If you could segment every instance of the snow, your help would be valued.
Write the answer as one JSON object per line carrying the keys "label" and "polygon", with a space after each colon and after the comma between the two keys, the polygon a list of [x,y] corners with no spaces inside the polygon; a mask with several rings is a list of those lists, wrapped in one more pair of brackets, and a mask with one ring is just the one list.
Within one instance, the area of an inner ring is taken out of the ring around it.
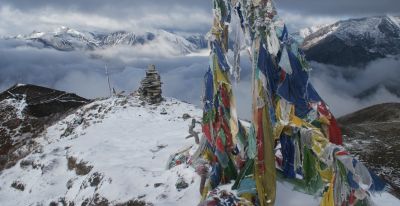
{"label": "snow", "polygon": [[394,17],[398,24],[400,24],[400,16],[395,16],[397,17]]}
{"label": "snow", "polygon": [[[36,153],[29,155],[25,160],[33,161],[43,169],[22,168],[18,165],[3,172],[0,177],[0,197],[1,205],[27,205],[39,203],[46,205],[63,197],[68,201],[73,201],[79,206],[87,197],[91,197],[95,192],[108,199],[117,202],[123,202],[144,195],[146,201],[158,205],[175,205],[175,201],[188,201],[199,200],[198,189],[199,180],[193,169],[180,166],[168,171],[165,168],[169,156],[183,147],[192,145],[193,140],[186,140],[189,121],[185,121],[181,118],[184,112],[199,119],[201,112],[193,106],[170,99],[159,107],[147,106],[141,106],[136,98],[113,98],[92,103],[69,116],[64,120],[48,128],[45,134],[37,142],[42,146]],[[74,171],[67,170],[67,157],[74,157],[94,167],[87,176],[77,176]],[[101,187],[97,190],[93,187],[81,188],[87,183],[87,179],[97,171],[104,175]],[[180,192],[174,188],[179,173],[185,180],[195,186]],[[68,125],[72,125],[81,118],[85,119],[83,125],[75,125],[72,133],[66,137],[61,137]],[[9,186],[16,180],[26,185],[24,191],[19,191]],[[163,149],[157,152],[151,151],[152,147],[156,149],[158,145],[168,145]],[[72,187],[68,190],[66,185],[69,180],[73,182]],[[166,109],[169,114],[165,115],[160,114],[162,108]],[[154,183],[163,183],[161,187],[154,188]]]}
{"label": "snow", "polygon": [[330,24],[322,24],[320,25],[313,26],[306,28],[304,28],[299,31],[299,36],[303,39],[304,39],[313,33],[314,33],[320,29],[329,25]]}
{"label": "snow", "polygon": [[158,38],[168,42],[170,42],[174,43],[181,53],[186,54],[196,50],[196,46],[184,38],[175,34],[162,30],[158,30],[157,33]]}
{"label": "snow", "polygon": [[[36,140],[39,146],[34,152],[22,160],[15,166],[0,173],[0,205],[4,206],[21,205],[45,205],[62,200],[80,205],[88,198],[92,201],[96,194],[109,200],[111,204],[123,203],[129,200],[138,199],[157,205],[197,205],[200,199],[199,188],[200,180],[192,167],[182,164],[167,171],[166,167],[169,157],[182,149],[191,147],[190,154],[196,150],[193,139],[184,139],[188,134],[188,127],[191,120],[185,120],[181,117],[186,113],[200,121],[202,113],[201,108],[169,98],[159,106],[143,105],[137,97],[114,97],[107,99],[97,100],[83,107],[47,129],[40,138]],[[314,197],[294,190],[292,185],[280,180],[277,185],[277,205],[293,206],[298,205],[319,205],[320,197]],[[68,168],[68,162],[70,158],[75,158],[77,163],[84,162],[86,166],[92,167],[89,173],[82,175],[77,175],[75,169]],[[399,205],[399,201],[389,194],[385,193],[372,197],[380,204],[388,206],[393,205]],[[189,187],[180,191],[175,188],[175,184],[180,177],[188,183]],[[16,181],[26,186],[22,192],[10,186]],[[97,174],[101,181],[96,185],[91,185],[91,181]],[[159,114],[164,110],[168,111],[166,115]],[[195,129],[200,132],[199,124]]]}
{"label": "snow", "polygon": [[357,19],[346,21],[341,22],[341,26],[337,33],[338,37],[343,39],[344,40],[352,40],[350,39],[351,37],[347,34],[351,34],[354,36],[363,36],[364,34],[368,34],[369,36],[373,38],[377,41],[385,37],[385,36],[378,27],[383,20],[383,18],[381,17],[370,17],[372,18]]}
{"label": "snow", "polygon": [[394,25],[396,25],[400,30],[400,17],[395,17],[390,15],[386,16],[391,20],[391,23],[392,21]]}
{"label": "snow", "polygon": [[16,113],[15,113],[17,118],[20,119],[24,119],[24,115],[23,113],[25,109],[28,105],[26,101],[26,97],[25,95],[20,99],[6,99],[0,102],[2,106],[3,105],[8,105],[14,108]]}
{"label": "snow", "polygon": [[16,117],[19,119],[24,119],[24,115],[23,113],[25,109],[28,105],[26,101],[26,97],[25,95],[20,99],[19,100],[13,99],[6,99],[1,102],[1,104],[6,105],[8,105],[14,107],[16,113]]}
{"label": "snow", "polygon": [[[34,32],[30,34],[29,37],[30,38],[40,38],[44,36],[46,34],[43,32]],[[24,36],[23,35],[19,35],[19,36],[16,37],[18,38],[24,38]]]}
{"label": "snow", "polygon": [[[339,25],[335,25],[328,27],[324,27],[329,29],[322,34],[323,35],[318,36],[315,38],[311,38],[310,40],[306,41],[305,40],[304,48],[309,48],[324,39],[328,36],[335,32],[339,27]],[[318,30],[316,31],[320,31],[322,30]]]}

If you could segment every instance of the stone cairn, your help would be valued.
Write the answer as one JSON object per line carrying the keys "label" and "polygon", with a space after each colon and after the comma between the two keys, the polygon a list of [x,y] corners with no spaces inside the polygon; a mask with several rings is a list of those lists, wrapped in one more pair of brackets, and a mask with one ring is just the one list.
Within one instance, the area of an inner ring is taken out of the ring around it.
{"label": "stone cairn", "polygon": [[141,81],[141,85],[138,92],[142,100],[144,100],[151,104],[156,104],[161,102],[163,98],[162,97],[162,93],[161,86],[162,84],[160,76],[154,65],[149,65],[147,70],[146,73],[146,77]]}

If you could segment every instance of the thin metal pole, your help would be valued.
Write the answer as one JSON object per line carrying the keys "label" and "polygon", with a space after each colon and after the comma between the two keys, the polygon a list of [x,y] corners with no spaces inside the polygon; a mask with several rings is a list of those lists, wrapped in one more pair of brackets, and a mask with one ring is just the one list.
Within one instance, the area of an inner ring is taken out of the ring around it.
{"label": "thin metal pole", "polygon": [[107,65],[105,65],[105,69],[107,78],[108,84],[110,94],[110,98],[112,95],[112,91],[111,87],[109,74],[108,71]]}

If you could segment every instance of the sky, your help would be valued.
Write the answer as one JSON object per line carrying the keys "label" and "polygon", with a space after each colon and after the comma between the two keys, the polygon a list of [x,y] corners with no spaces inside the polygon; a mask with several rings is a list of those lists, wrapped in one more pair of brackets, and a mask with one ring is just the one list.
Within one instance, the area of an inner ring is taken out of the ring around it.
{"label": "sky", "polygon": [[[211,0],[88,0],[37,0],[33,1],[27,0],[0,0],[0,35],[14,35],[22,33],[28,33],[34,30],[46,30],[63,25],[78,29],[125,30],[140,30],[150,28],[166,29],[176,31],[205,33],[209,29],[212,16],[211,9]],[[400,1],[396,0],[326,0],[274,0],[281,15],[290,26],[295,29],[316,24],[329,23],[348,17],[356,17],[389,14],[400,14]]]}
{"label": "sky", "polygon": [[[160,44],[154,56],[151,51],[144,54],[130,48],[112,48],[100,51],[88,52],[75,51],[71,52],[62,52],[50,49],[43,49],[32,47],[25,47],[21,42],[0,39],[0,92],[17,82],[37,84],[71,92],[90,98],[108,95],[107,83],[104,72],[104,64],[109,66],[111,73],[111,82],[117,90],[131,92],[137,88],[148,64],[155,64],[160,71],[164,83],[163,87],[165,96],[170,96],[200,105],[202,89],[202,77],[208,67],[208,55],[178,56],[164,55],[169,52]],[[205,34],[210,28],[212,20],[211,0],[50,0],[0,0],[0,36],[14,36],[20,34],[28,34],[34,31],[51,31],[61,26],[65,26],[82,31],[115,31],[119,30],[136,31],[150,31],[156,29],[162,29],[177,33],[198,33]],[[350,18],[391,14],[400,16],[400,0],[393,0],[275,0],[281,18],[285,20],[291,31],[314,25],[333,23],[338,20]],[[399,60],[389,59],[371,63],[357,80],[349,82],[346,78],[319,73],[311,74],[317,89],[332,107],[335,114],[342,115],[368,105],[385,101],[399,101],[399,99],[384,91],[380,91],[379,95],[363,101],[353,98],[355,88],[361,90],[367,88],[377,81],[384,81],[391,77],[399,77],[397,70],[390,70],[382,76],[376,74],[382,66],[391,65],[395,67],[399,65]],[[238,85],[234,84],[240,115],[247,118],[250,110],[250,71],[244,69],[242,73],[243,79]],[[249,63],[243,58],[243,68],[248,67]],[[332,68],[326,65],[315,65],[322,68]],[[100,55],[103,58],[92,58]],[[375,81],[370,81],[372,77]]]}

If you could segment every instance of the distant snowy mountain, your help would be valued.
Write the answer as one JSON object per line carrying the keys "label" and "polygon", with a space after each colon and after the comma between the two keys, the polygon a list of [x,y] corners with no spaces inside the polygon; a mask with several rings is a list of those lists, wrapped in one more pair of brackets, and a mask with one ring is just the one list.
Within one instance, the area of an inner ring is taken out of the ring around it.
{"label": "distant snowy mountain", "polygon": [[306,54],[308,59],[325,64],[331,64],[341,66],[355,66],[364,65],[369,62],[376,59],[385,57],[389,55],[400,55],[400,34],[399,17],[385,16],[379,17],[371,17],[365,18],[344,20],[321,28],[317,27],[310,28],[300,31],[299,34],[305,38],[302,46]]}
{"label": "distant snowy mountain", "polygon": [[177,51],[181,54],[188,54],[197,50],[202,49],[207,47],[206,41],[203,35],[190,35],[185,37],[163,30],[157,30],[153,32],[140,32],[140,33],[124,31],[118,31],[109,33],[99,32],[82,32],[66,27],[61,27],[51,32],[40,32],[34,31],[33,33],[26,35],[20,35],[6,38],[9,39],[25,40],[28,46],[44,47],[53,48],[62,51],[85,50],[92,50],[120,46],[130,46],[134,47],[138,45],[155,44],[159,44],[161,43],[166,44]]}
{"label": "distant snowy mountain", "polygon": [[296,32],[291,35],[298,36],[303,39],[304,39],[312,34],[316,32],[322,28],[327,27],[325,26],[329,26],[329,24],[324,24],[320,25],[316,25],[309,27],[301,29],[297,32]]}
{"label": "distant snowy mountain", "polygon": [[197,34],[193,35],[189,35],[185,37],[185,39],[194,44],[198,48],[207,48],[208,46],[208,41],[205,37],[205,35],[201,34]]}
{"label": "distant snowy mountain", "polygon": [[100,41],[97,40],[93,34],[89,33],[80,32],[70,28],[66,27],[61,27],[51,32],[43,32],[35,31],[30,34],[26,35],[20,35],[13,37],[7,37],[10,39],[25,40],[28,46],[40,46],[53,48],[62,51],[69,51],[81,49],[88,50],[92,50],[100,46]]}

